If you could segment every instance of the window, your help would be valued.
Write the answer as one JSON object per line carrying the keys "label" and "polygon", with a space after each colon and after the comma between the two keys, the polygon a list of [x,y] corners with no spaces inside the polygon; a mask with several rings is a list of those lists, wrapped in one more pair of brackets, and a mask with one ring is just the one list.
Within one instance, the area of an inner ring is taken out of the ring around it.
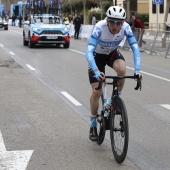
{"label": "window", "polygon": [[[137,0],[131,0],[130,3],[130,11],[137,12]],[[127,2],[125,1],[123,1],[123,6],[126,10],[127,8]]]}
{"label": "window", "polygon": [[160,13],[164,13],[164,1],[163,4],[160,5],[159,11]]}
{"label": "window", "polygon": [[152,13],[156,13],[156,4],[152,4]]}
{"label": "window", "polygon": [[137,11],[137,0],[131,0],[130,3],[130,11]]}
{"label": "window", "polygon": [[[164,1],[163,4],[159,5],[159,13],[164,13]],[[153,4],[152,2],[152,13],[156,13],[156,4]]]}

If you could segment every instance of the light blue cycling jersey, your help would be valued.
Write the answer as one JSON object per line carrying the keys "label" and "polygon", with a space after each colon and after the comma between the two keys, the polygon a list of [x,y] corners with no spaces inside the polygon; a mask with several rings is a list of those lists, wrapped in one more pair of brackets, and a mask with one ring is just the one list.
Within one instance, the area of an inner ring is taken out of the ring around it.
{"label": "light blue cycling jersey", "polygon": [[92,69],[93,71],[97,69],[98,69],[94,59],[94,52],[95,52],[99,54],[103,54],[108,55],[116,49],[120,43],[124,38],[125,35],[128,41],[133,51],[134,62],[136,73],[139,73],[140,69],[140,52],[138,46],[138,45],[131,29],[131,28],[128,23],[124,22],[120,30],[117,34],[112,34],[109,29],[107,25],[107,20],[102,20],[97,23],[94,28],[91,36],[88,43],[86,51],[86,57],[89,65]]}

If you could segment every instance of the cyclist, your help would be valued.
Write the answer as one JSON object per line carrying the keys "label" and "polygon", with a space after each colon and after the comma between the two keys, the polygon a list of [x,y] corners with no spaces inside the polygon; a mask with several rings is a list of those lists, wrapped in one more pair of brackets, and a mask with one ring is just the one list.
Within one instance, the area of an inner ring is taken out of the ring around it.
{"label": "cyclist", "polygon": [[[87,46],[86,51],[86,57],[88,62],[89,68],[88,70],[89,74],[89,79],[92,89],[92,93],[90,99],[91,114],[90,131],[89,137],[91,141],[96,141],[98,137],[97,132],[96,117],[98,106],[99,101],[100,91],[95,89],[98,85],[98,81],[104,80],[105,75],[105,65],[107,65],[115,70],[118,76],[125,76],[126,72],[126,65],[125,60],[121,53],[119,52],[118,47],[120,43],[124,38],[125,35],[127,39],[133,52],[134,64],[135,69],[134,74],[138,77],[143,77],[140,73],[140,52],[137,43],[130,26],[124,21],[126,18],[126,13],[123,7],[116,6],[112,6],[106,11],[107,18],[104,20],[98,22],[95,26],[92,33]],[[124,85],[125,81],[123,78],[120,82],[121,84],[118,90],[120,95]]]}

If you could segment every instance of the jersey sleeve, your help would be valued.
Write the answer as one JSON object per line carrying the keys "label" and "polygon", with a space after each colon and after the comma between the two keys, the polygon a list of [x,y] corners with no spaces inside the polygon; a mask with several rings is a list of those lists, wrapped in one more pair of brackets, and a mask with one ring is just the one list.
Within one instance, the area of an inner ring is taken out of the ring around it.
{"label": "jersey sleeve", "polygon": [[133,52],[134,64],[136,74],[137,73],[141,72],[140,71],[140,53],[138,45],[135,37],[134,36],[134,35],[129,25],[125,28],[124,32],[131,48]]}
{"label": "jersey sleeve", "polygon": [[89,65],[94,72],[95,69],[99,69],[98,68],[95,62],[94,57],[94,52],[98,43],[98,39],[100,38],[101,34],[101,29],[99,27],[95,26],[93,30],[92,34],[89,40],[86,50],[86,58],[88,62]]}

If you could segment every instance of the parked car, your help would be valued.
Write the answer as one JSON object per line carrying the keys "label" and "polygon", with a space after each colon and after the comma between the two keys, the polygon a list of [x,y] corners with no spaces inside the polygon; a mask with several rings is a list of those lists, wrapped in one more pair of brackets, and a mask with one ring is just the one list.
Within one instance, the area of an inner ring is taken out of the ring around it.
{"label": "parked car", "polygon": [[54,44],[58,45],[63,44],[64,48],[69,48],[70,44],[70,40],[69,31],[66,25],[60,16],[53,16],[50,14],[44,14],[42,15],[31,15],[29,19],[27,19],[29,20],[24,22],[23,31],[23,44],[24,46],[28,45],[31,48],[38,44]]}
{"label": "parked car", "polygon": [[8,24],[6,20],[5,19],[5,18],[0,17],[0,28],[4,28],[4,30],[8,30]]}

